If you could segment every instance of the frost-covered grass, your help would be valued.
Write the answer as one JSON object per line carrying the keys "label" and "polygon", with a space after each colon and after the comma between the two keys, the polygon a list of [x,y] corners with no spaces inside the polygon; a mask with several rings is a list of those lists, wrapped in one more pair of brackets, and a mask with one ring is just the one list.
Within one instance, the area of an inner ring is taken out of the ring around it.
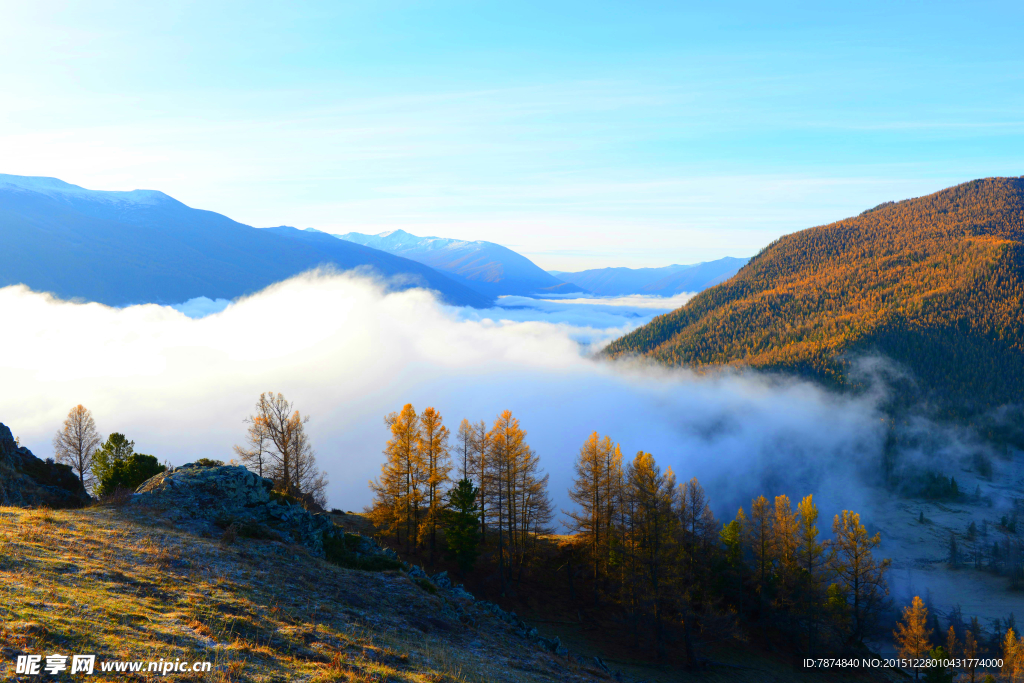
{"label": "frost-covered grass", "polygon": [[118,675],[118,680],[307,681],[363,681],[454,682],[595,680],[586,670],[535,649],[484,614],[477,615],[478,627],[461,624],[444,595],[429,595],[399,571],[367,572],[342,569],[307,554],[301,547],[241,538],[230,544],[180,531],[167,521],[129,506],[56,511],[0,507],[0,678],[13,677],[16,654],[96,654],[98,660],[165,660],[212,661],[214,674]]}

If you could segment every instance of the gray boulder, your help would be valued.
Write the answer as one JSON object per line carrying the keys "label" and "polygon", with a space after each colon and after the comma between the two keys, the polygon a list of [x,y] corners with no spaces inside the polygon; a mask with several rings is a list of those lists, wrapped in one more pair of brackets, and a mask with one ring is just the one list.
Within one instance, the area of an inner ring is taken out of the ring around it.
{"label": "gray boulder", "polygon": [[39,459],[28,448],[19,447],[8,427],[0,422],[0,506],[68,508],[79,507],[90,502],[91,498],[70,466]]}
{"label": "gray boulder", "polygon": [[211,523],[224,529],[233,525],[239,535],[267,538],[298,543],[320,556],[324,555],[324,538],[341,536],[341,532],[326,514],[309,512],[301,506],[272,493],[273,482],[239,466],[208,466],[189,464],[160,473],[142,484],[131,498],[133,504],[162,508],[192,520]]}
{"label": "gray boulder", "polygon": [[450,589],[452,586],[451,580],[449,579],[447,571],[443,571],[431,577],[431,581],[440,588],[446,589]]}

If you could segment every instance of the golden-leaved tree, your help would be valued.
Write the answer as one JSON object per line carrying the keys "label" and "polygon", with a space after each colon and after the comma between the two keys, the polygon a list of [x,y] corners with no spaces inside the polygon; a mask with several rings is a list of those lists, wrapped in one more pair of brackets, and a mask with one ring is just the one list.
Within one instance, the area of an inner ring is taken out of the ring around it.
{"label": "golden-leaved tree", "polygon": [[474,474],[471,462],[475,452],[475,429],[468,419],[463,418],[460,424],[456,437],[457,443],[454,454],[458,465],[459,479],[474,480]]}
{"label": "golden-leaved tree", "polygon": [[596,602],[599,578],[608,556],[611,539],[612,518],[616,507],[616,485],[621,479],[622,458],[620,448],[606,435],[602,440],[596,431],[590,435],[581,448],[574,466],[575,476],[568,496],[579,507],[579,511],[564,512],[568,518],[568,527],[578,537],[578,542],[586,547],[592,566]]}
{"label": "golden-leaved tree", "polygon": [[1024,677],[1024,636],[1018,637],[1012,628],[1008,628],[1002,642],[1002,654],[1003,664],[1001,670],[1002,678],[1009,683],[1019,683]]}
{"label": "golden-leaved tree", "polygon": [[762,495],[752,501],[750,517],[748,523],[744,525],[745,537],[745,544],[749,549],[754,561],[754,572],[755,588],[761,613],[761,619],[765,619],[767,606],[767,594],[769,589],[773,571],[773,536],[772,525],[774,518],[773,510],[767,499]]}
{"label": "golden-leaved tree", "polygon": [[631,518],[627,524],[626,546],[633,556],[629,559],[635,563],[635,577],[637,584],[634,588],[639,609],[651,615],[654,626],[655,649],[659,658],[665,657],[665,622],[675,587],[676,532],[678,528],[676,479],[670,467],[662,472],[651,454],[640,451],[628,466],[626,472],[627,492],[630,502]]}
{"label": "golden-leaved tree", "polygon": [[814,655],[818,626],[820,622],[821,580],[826,548],[824,544],[818,542],[819,529],[816,525],[819,513],[811,495],[806,495],[798,505],[797,531],[799,539],[797,555],[801,573],[800,611],[806,624],[808,648],[809,654]]}
{"label": "golden-leaved tree", "polygon": [[695,476],[684,484],[680,484],[678,495],[681,530],[681,547],[684,572],[682,585],[687,593],[688,601],[699,607],[706,601],[709,585],[709,573],[712,558],[717,550],[717,543],[720,533],[719,524],[710,507],[707,495]]}
{"label": "golden-leaved tree", "polygon": [[472,451],[470,456],[469,467],[472,473],[470,479],[475,481],[478,491],[477,497],[480,520],[480,535],[481,543],[487,544],[487,529],[488,507],[491,496],[490,478],[488,473],[490,464],[488,455],[490,451],[489,432],[485,421],[481,420],[471,425],[472,437]]}
{"label": "golden-leaved tree", "polygon": [[[898,623],[894,632],[894,640],[900,657],[909,660],[917,660],[923,658],[929,650],[932,630],[927,624],[928,611],[920,597],[916,596],[912,599],[912,604],[904,608],[902,620]],[[920,667],[913,667],[915,672],[915,680],[919,677]]]}
{"label": "golden-leaved tree", "polygon": [[876,560],[871,552],[880,544],[880,534],[870,536],[855,512],[845,510],[834,517],[833,530],[834,539],[831,546],[830,567],[837,580],[837,585],[846,602],[852,623],[852,629],[849,635],[851,643],[860,643],[883,609],[888,591],[885,575],[891,563],[888,559]]}
{"label": "golden-leaved tree", "polygon": [[394,535],[400,545],[404,531],[406,552],[411,552],[419,531],[420,509],[427,477],[426,468],[422,459],[422,452],[418,446],[420,438],[420,418],[411,404],[406,404],[401,411],[391,413],[385,417],[385,424],[390,428],[391,436],[384,449],[386,459],[379,478],[369,483],[375,497],[369,514],[376,527],[389,535]]}
{"label": "golden-leaved tree", "polygon": [[438,524],[445,506],[444,493],[446,486],[450,480],[449,474],[452,469],[448,444],[449,430],[443,425],[442,416],[435,408],[429,407],[420,415],[420,431],[417,443],[417,448],[425,476],[425,489],[424,496],[426,504],[424,528],[419,536],[429,536],[430,559],[432,563],[436,549]]}
{"label": "golden-leaved tree", "polygon": [[784,609],[788,610],[796,599],[798,571],[798,548],[799,540],[797,515],[792,509],[788,495],[775,496],[774,517],[772,524],[772,549],[776,564],[777,588],[775,595],[776,603]]}
{"label": "golden-leaved tree", "polygon": [[499,572],[503,590],[507,590],[513,577],[519,582],[528,556],[535,546],[537,535],[551,531],[549,526],[553,513],[547,490],[548,475],[541,475],[538,457],[526,442],[526,432],[509,410],[504,410],[496,419],[487,437],[488,448],[484,474],[492,519],[498,530],[497,535]]}

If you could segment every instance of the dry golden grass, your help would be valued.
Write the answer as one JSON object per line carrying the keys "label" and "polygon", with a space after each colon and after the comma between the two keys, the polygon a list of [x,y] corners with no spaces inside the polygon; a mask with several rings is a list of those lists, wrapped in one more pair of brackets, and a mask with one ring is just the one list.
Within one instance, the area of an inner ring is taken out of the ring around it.
{"label": "dry golden grass", "polygon": [[131,506],[59,511],[0,508],[0,679],[13,678],[15,654],[96,654],[98,660],[167,660],[212,661],[214,672],[203,678],[189,675],[119,674],[116,680],[307,681],[406,681],[410,683],[481,683],[493,681],[583,681],[598,680],[557,657],[538,651],[485,613],[475,614],[479,626],[473,629],[454,620],[451,604],[418,588],[401,572],[370,573],[341,569],[284,544],[238,538],[229,543],[190,534]]}

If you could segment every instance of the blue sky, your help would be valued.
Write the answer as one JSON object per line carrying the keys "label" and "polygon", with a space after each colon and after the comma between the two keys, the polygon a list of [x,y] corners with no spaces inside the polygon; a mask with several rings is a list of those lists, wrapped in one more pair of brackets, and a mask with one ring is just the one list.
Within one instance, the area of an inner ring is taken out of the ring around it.
{"label": "blue sky", "polygon": [[217,3],[0,2],[0,172],[52,176],[95,189],[160,189],[193,206],[214,210],[256,226],[287,224],[338,232],[394,230],[505,243],[547,268],[569,270],[610,265],[655,266],[751,254],[781,234],[851,215],[882,201],[920,195],[975,177],[1024,174],[1024,4],[1006,3],[823,3],[582,3]]}

